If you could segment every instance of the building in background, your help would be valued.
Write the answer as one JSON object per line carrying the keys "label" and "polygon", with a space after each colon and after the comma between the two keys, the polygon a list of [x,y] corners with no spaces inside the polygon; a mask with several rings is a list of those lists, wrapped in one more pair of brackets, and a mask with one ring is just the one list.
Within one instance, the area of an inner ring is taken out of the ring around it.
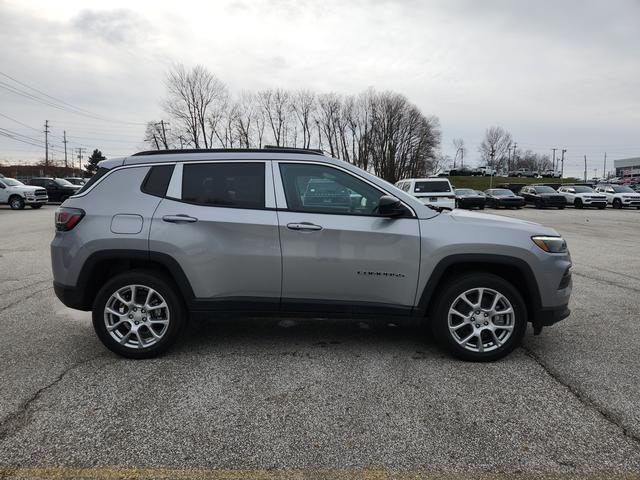
{"label": "building in background", "polygon": [[631,158],[621,159],[614,160],[614,165],[617,177],[630,180],[633,179],[640,180],[640,157]]}

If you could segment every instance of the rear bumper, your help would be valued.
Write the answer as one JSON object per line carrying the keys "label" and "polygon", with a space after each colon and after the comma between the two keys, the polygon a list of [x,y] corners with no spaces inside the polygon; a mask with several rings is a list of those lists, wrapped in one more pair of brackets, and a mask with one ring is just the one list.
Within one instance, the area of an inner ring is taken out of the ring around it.
{"label": "rear bumper", "polygon": [[84,298],[84,291],[78,288],[61,284],[54,281],[53,284],[54,292],[59,300],[66,306],[73,309],[82,310],[86,311],[90,310],[90,306],[85,305]]}

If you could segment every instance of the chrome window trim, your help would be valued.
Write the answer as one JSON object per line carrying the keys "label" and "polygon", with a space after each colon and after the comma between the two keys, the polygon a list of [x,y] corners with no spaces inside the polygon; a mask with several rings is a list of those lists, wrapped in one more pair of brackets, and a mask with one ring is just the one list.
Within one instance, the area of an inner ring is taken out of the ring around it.
{"label": "chrome window trim", "polygon": [[[330,163],[318,161],[288,160],[273,160],[274,168],[273,167],[274,179],[276,186],[276,200],[278,209],[289,210],[287,204],[282,180],[279,167],[280,163],[286,164],[295,163],[301,164],[320,165],[327,167],[336,169],[348,174],[369,185],[383,194],[394,196],[393,194],[382,188],[365,178],[349,170]],[[311,214],[323,214],[347,216],[372,216],[366,215],[323,212],[304,212]],[[401,203],[411,212],[413,218],[419,217],[413,208],[400,199]]]}

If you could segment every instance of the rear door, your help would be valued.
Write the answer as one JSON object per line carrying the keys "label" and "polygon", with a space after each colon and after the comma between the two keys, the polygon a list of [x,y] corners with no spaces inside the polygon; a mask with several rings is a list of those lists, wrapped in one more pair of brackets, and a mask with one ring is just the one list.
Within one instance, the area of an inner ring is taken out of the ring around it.
{"label": "rear door", "polygon": [[150,251],[167,254],[174,258],[186,274],[196,297],[196,303],[206,309],[251,309],[266,303],[278,307],[281,289],[281,257],[270,161],[216,161],[177,164],[167,191],[167,197],[162,200],[154,215],[149,243]]}
{"label": "rear door", "polygon": [[354,313],[388,313],[409,314],[415,298],[420,256],[420,239],[419,222],[416,217],[391,219],[377,215],[376,208],[379,198],[386,193],[364,179],[336,166],[315,162],[273,161],[283,264],[282,309],[287,310],[303,310]]}

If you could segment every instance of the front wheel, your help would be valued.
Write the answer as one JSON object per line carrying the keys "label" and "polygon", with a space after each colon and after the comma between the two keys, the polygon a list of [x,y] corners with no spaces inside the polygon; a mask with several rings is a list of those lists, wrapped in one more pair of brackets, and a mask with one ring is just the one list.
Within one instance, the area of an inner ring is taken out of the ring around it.
{"label": "front wheel", "polygon": [[16,210],[20,210],[24,209],[25,205],[24,199],[17,195],[13,195],[9,200],[9,205],[11,209]]}
{"label": "front wheel", "polygon": [[507,355],[519,345],[526,330],[527,320],[527,311],[521,295],[512,284],[493,274],[471,273],[453,278],[444,286],[439,295],[439,300],[432,312],[430,322],[432,330],[438,342],[455,356],[463,360],[480,362],[497,360]]}
{"label": "front wheel", "polygon": [[583,204],[581,199],[575,199],[574,203],[574,207],[577,209],[581,209],[583,208]]}
{"label": "front wheel", "polygon": [[167,350],[177,339],[186,321],[186,313],[183,303],[171,281],[163,276],[153,272],[139,270],[118,275],[107,282],[99,291],[94,302],[92,315],[94,328],[99,338],[108,349],[124,357],[137,359],[154,357]]}
{"label": "front wheel", "polygon": [[622,208],[622,204],[621,200],[616,198],[616,199],[613,200],[612,205],[613,208],[620,209]]}

